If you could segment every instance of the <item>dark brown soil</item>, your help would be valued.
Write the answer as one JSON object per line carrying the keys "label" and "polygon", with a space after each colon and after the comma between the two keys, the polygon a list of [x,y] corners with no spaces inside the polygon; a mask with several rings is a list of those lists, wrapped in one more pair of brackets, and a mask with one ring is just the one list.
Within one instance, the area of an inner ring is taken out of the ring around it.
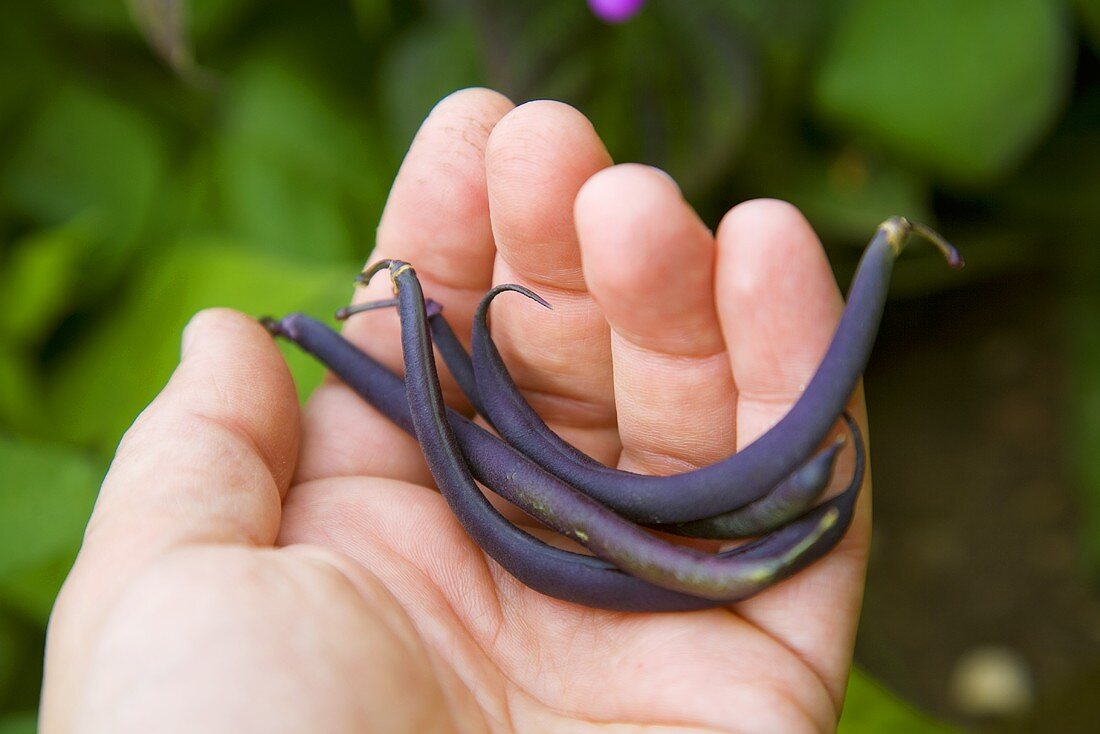
{"label": "dark brown soil", "polygon": [[[1069,380],[1064,314],[1057,285],[1040,275],[1014,277],[915,300],[890,302],[866,381],[873,440],[875,531],[869,582],[857,647],[857,660],[881,681],[930,712],[953,721],[994,731],[1100,732],[1100,588],[1091,584],[1078,548],[1077,488],[1067,447]],[[1033,682],[1035,698],[1028,714],[1009,720],[975,720],[966,716],[952,698],[951,681],[958,660],[978,646],[994,645],[1017,653]]]}

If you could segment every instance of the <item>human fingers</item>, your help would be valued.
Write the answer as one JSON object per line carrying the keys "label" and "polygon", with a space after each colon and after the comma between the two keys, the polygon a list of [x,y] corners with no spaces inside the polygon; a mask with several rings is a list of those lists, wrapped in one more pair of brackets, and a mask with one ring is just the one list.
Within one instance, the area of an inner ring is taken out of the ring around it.
{"label": "human fingers", "polygon": [[584,182],[612,162],[590,122],[576,109],[558,102],[536,101],[519,106],[502,119],[490,136],[486,160],[491,222],[498,250],[493,281],[519,283],[537,291],[553,305],[552,312],[519,298],[500,298],[492,310],[492,333],[517,383],[548,424],[570,442],[606,461],[615,461],[619,448],[615,419],[608,327],[585,286],[573,212],[574,201]]}
{"label": "human fingers", "polygon": [[587,285],[610,325],[619,432],[624,450],[620,468],[647,473],[671,474],[714,463],[732,454],[736,445],[736,391],[715,306],[713,283],[715,240],[666,174],[645,166],[626,164],[607,169],[592,177],[581,191],[575,207]]}
{"label": "human fingers", "polygon": [[[489,287],[495,250],[490,225],[486,190],[484,150],[491,130],[512,105],[505,97],[486,89],[466,89],[446,97],[433,110],[420,128],[395,180],[378,231],[377,246],[370,259],[399,258],[414,264],[430,296],[445,305],[445,316],[463,338],[468,334],[473,312],[482,293]],[[431,484],[418,444],[357,398],[340,381],[330,378],[314,393],[305,412],[302,455],[296,484],[327,476],[375,475]],[[385,310],[351,318],[345,326],[345,336],[395,371],[401,372],[401,354],[398,324],[394,313]],[[392,296],[382,278],[354,295],[356,302]],[[440,371],[450,399],[457,395],[445,369]]]}

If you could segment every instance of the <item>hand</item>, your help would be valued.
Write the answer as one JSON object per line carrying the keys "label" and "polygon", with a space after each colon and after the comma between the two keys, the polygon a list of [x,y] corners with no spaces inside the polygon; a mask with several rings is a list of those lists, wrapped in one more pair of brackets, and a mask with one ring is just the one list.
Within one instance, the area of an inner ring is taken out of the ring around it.
{"label": "hand", "polygon": [[[843,697],[861,598],[870,528],[868,487],[844,542],[821,562],[748,602],[702,613],[639,615],[590,610],[541,596],[517,583],[473,546],[433,487],[416,444],[332,378],[316,391],[301,418],[290,376],[270,336],[254,321],[230,311],[201,313],[186,330],[182,361],[168,386],[127,433],[105,482],[83,548],[51,619],[42,717],[43,731],[201,732],[642,731],[807,732],[833,730]],[[665,175],[640,165],[613,165],[587,119],[563,104],[536,101],[517,108],[489,90],[466,90],[441,101],[418,133],[391,192],[372,255],[413,262],[429,296],[443,303],[453,326],[467,329],[477,300],[495,282],[530,285],[555,305],[551,312],[505,296],[493,310],[493,332],[517,381],[552,427],[591,455],[635,471],[672,473],[715,462],[761,433],[782,415],[811,376],[831,336],[843,303],[820,245],[806,221],[786,203],[755,200],[732,209],[713,237]],[[375,313],[349,321],[345,335],[397,370],[401,362],[394,314]],[[382,278],[360,298],[385,297]],[[862,398],[852,408],[863,421]]]}

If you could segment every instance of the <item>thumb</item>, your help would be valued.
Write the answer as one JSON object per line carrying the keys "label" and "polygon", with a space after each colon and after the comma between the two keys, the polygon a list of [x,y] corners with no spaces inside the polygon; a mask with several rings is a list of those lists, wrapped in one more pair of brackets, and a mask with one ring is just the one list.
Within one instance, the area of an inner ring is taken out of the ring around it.
{"label": "thumb", "polygon": [[212,544],[273,545],[281,518],[281,502],[293,473],[299,438],[298,402],[292,378],[270,335],[254,320],[234,311],[218,309],[200,312],[186,329],[181,362],[163,391],[139,417],[123,438],[99,495],[79,556],[57,601],[50,622],[43,706],[49,698],[61,702],[78,690],[88,653],[111,606],[153,561],[181,545]]}
{"label": "thumb", "polygon": [[125,545],[129,555],[154,554],[174,545],[199,542],[273,544],[281,517],[281,499],[292,477],[298,446],[298,403],[291,376],[269,333],[254,320],[234,311],[219,309],[199,312],[184,331],[181,362],[164,390],[134,423],[121,442],[103,486],[85,538],[85,551],[94,552],[101,543],[107,546]]}

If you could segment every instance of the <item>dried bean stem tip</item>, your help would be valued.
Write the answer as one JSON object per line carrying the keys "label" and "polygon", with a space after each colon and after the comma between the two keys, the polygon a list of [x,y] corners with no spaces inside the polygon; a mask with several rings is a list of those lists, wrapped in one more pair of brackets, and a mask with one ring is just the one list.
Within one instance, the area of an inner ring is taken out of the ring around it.
{"label": "dried bean stem tip", "polygon": [[284,335],[281,321],[269,316],[264,316],[259,319],[259,323],[268,331],[268,333],[275,337]]}
{"label": "dried bean stem tip", "polygon": [[894,252],[896,258],[906,246],[911,234],[917,234],[940,250],[950,267],[958,269],[964,266],[964,261],[958,250],[939,234],[926,225],[917,222],[913,222],[906,218],[894,216],[879,225],[879,230],[885,232],[889,244]]}
{"label": "dried bean stem tip", "polygon": [[[385,259],[377,262],[367,268],[357,277],[356,282],[361,285],[366,286],[375,274],[384,269],[390,268],[391,264],[398,262],[391,259]],[[400,273],[395,273],[391,272],[391,284],[395,297],[398,293],[396,281],[396,276]],[[411,269],[411,266],[406,263],[403,266]]]}

